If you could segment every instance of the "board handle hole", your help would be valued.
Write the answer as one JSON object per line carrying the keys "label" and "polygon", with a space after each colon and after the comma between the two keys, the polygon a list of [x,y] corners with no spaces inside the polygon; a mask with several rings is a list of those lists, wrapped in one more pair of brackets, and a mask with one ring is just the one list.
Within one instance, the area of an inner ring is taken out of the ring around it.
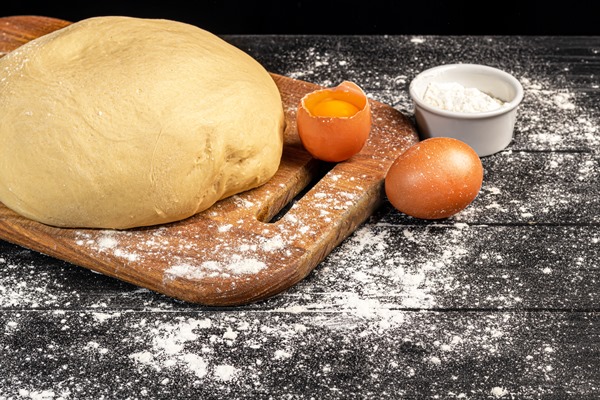
{"label": "board handle hole", "polygon": [[301,199],[322,179],[327,175],[327,173],[333,169],[336,163],[331,163],[315,160],[314,167],[310,169],[310,178],[304,186],[287,202],[284,205],[277,213],[270,218],[266,218],[263,222],[270,223],[275,223],[284,217],[295,204]]}

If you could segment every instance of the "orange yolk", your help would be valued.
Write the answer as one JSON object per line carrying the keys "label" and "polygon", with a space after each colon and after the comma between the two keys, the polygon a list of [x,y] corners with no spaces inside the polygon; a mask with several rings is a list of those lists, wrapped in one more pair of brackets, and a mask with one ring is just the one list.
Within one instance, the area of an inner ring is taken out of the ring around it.
{"label": "orange yolk", "polygon": [[311,114],[315,116],[322,117],[349,117],[355,114],[360,110],[353,104],[345,101],[333,98],[325,98],[325,99],[316,104],[311,110]]}

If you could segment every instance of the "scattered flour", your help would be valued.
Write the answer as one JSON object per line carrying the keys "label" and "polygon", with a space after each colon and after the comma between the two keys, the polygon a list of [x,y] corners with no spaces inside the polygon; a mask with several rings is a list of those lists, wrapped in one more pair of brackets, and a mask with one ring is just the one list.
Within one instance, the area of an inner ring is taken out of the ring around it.
{"label": "scattered flour", "polygon": [[516,129],[520,146],[537,150],[568,150],[573,149],[580,150],[582,145],[586,146],[590,151],[597,152],[600,147],[600,130],[595,112],[578,105],[578,96],[583,95],[564,87],[558,88],[551,82],[544,79],[525,77],[520,77],[524,90],[524,99],[518,113]]}
{"label": "scattered flour", "polygon": [[[205,385],[224,383],[243,385],[259,378],[262,374],[260,366],[268,362],[279,363],[291,358],[296,351],[288,348],[297,340],[301,339],[307,332],[305,325],[280,323],[275,317],[272,325],[260,321],[250,315],[238,314],[235,318],[224,315],[216,315],[211,319],[183,318],[175,318],[176,323],[156,321],[149,329],[141,330],[137,345],[142,348],[128,356],[141,371],[148,369],[163,374],[165,381],[173,374],[189,374]],[[236,364],[230,356],[246,350],[259,351],[259,359],[242,359]],[[268,359],[265,350],[273,345],[279,347],[274,353],[272,359]]]}
{"label": "scattered flour", "polygon": [[120,313],[110,313],[96,312],[92,314],[96,321],[103,323],[113,318],[118,317],[122,314]]}
{"label": "scattered flour", "polygon": [[239,255],[233,254],[229,262],[223,264],[213,261],[207,261],[203,262],[198,265],[182,264],[177,264],[172,266],[165,271],[165,280],[173,279],[175,277],[184,277],[190,279],[200,279],[208,276],[210,277],[223,276],[256,274],[268,266],[262,261],[250,258],[243,258]]}
{"label": "scattered flour", "polygon": [[118,241],[113,237],[108,234],[105,236],[103,236],[98,239],[97,244],[100,249],[111,249],[117,246],[118,245]]}
{"label": "scattered flour", "polygon": [[207,329],[211,327],[211,321],[207,319],[198,320],[194,319],[187,319],[175,324],[164,324],[153,331],[152,344],[152,351],[144,350],[128,355],[131,359],[141,364],[152,366],[159,369],[168,366],[179,366],[184,368],[194,374],[200,379],[207,375],[207,362],[201,355],[183,352],[187,343],[195,340],[199,337],[195,330],[202,329]]}
{"label": "scattered flour", "polygon": [[504,388],[500,387],[495,387],[490,390],[490,394],[496,398],[501,398],[506,396],[510,393]]}
{"label": "scattered flour", "polygon": [[214,371],[215,378],[221,381],[231,381],[235,376],[238,372],[237,368],[234,367],[230,365],[217,365],[215,368],[215,373]]}
{"label": "scattered flour", "polygon": [[51,390],[36,391],[32,391],[21,389],[18,392],[19,396],[24,399],[39,400],[52,400],[56,399],[56,393]]}

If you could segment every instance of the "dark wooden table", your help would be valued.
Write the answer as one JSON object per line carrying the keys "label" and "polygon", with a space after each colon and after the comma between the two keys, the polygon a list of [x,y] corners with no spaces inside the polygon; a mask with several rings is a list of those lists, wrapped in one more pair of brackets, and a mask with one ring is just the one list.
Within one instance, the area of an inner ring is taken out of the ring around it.
{"label": "dark wooden table", "polygon": [[255,57],[272,72],[331,87],[346,79],[360,84],[371,97],[412,115],[408,86],[413,77],[426,68],[445,63],[470,62],[491,65],[513,73],[524,85],[525,97],[519,110],[514,140],[505,151],[483,158],[484,182],[480,195],[466,210],[448,220],[429,222],[408,218],[386,204],[321,263],[306,280],[274,298],[240,308],[211,308],[180,302],[0,240],[0,399],[418,399],[600,399],[600,77],[600,37],[482,36],[233,36],[223,37]]}

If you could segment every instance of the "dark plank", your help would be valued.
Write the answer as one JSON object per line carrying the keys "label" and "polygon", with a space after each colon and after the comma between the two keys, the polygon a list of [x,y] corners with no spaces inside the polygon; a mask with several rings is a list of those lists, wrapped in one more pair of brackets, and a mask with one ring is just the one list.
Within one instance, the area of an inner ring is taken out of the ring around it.
{"label": "dark plank", "polygon": [[379,314],[370,314],[341,305],[337,307],[318,310],[301,309],[295,313],[254,311],[242,313],[212,312],[150,312],[90,310],[32,312],[7,312],[0,314],[0,326],[4,326],[1,340],[0,391],[5,397],[58,398],[134,398],[271,399],[276,398],[360,399],[438,398],[597,399],[600,374],[600,313],[456,312],[409,312],[392,310]]}

